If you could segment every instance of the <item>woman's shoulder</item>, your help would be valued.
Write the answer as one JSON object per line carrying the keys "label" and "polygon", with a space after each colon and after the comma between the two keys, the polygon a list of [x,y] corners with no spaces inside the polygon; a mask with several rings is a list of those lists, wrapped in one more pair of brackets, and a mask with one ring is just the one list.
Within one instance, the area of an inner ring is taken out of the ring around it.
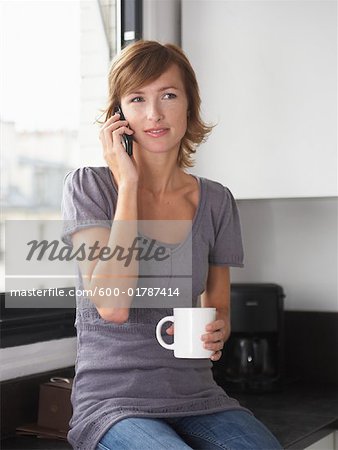
{"label": "woman's shoulder", "polygon": [[66,174],[64,178],[64,185],[71,184],[74,189],[80,189],[93,188],[96,186],[111,185],[111,180],[108,166],[86,166],[70,170]]}
{"label": "woman's shoulder", "polygon": [[111,181],[108,167],[82,167],[72,170],[67,173],[64,178],[63,194],[62,199],[62,208],[64,212],[64,217],[69,217],[73,218],[74,214],[78,218],[79,216],[89,218],[95,218],[99,220],[103,220],[110,219],[113,215],[116,202],[116,197],[113,186]]}
{"label": "woman's shoulder", "polygon": [[199,177],[204,184],[206,185],[207,189],[208,200],[209,202],[218,204],[221,203],[226,202],[233,199],[233,196],[229,188],[225,185],[218,181],[203,177]]}
{"label": "woman's shoulder", "polygon": [[220,192],[224,190],[224,188],[223,184],[219,182],[208,178],[203,177],[199,177],[208,185],[208,189],[212,191],[213,192]]}

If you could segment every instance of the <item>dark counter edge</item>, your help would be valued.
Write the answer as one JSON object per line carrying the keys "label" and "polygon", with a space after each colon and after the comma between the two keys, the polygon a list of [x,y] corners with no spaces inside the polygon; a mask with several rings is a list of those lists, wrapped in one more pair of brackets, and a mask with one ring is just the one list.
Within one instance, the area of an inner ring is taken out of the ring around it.
{"label": "dark counter edge", "polygon": [[286,448],[288,450],[301,450],[305,449],[310,446],[327,436],[333,432],[338,430],[338,417],[333,421],[329,421],[322,429],[322,427],[297,441],[288,445]]}

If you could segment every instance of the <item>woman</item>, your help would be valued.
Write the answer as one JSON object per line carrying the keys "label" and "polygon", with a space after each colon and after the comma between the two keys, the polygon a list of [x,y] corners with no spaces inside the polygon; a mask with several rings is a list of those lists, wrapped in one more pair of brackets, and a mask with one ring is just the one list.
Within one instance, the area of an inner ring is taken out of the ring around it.
{"label": "woman", "polygon": [[[211,130],[200,118],[200,98],[194,72],[182,51],[174,45],[162,45],[153,41],[139,41],[125,48],[112,64],[109,75],[109,102],[106,112],[106,119],[99,133],[107,167],[79,168],[66,176],[63,203],[64,231],[63,240],[76,248],[84,244],[90,247],[129,248],[143,225],[158,220],[175,220],[191,224],[191,230],[173,226],[172,232],[164,235],[161,227],[153,228],[151,237],[167,247],[172,255],[184,254],[186,242],[192,242],[192,307],[201,294],[201,307],[214,306],[217,312],[216,320],[208,325],[202,338],[205,346],[213,351],[211,361],[219,360],[224,343],[230,335],[229,301],[229,266],[242,266],[243,255],[238,214],[235,202],[229,190],[217,182],[187,174],[184,169],[192,166],[191,155]],[[172,312],[168,299],[168,308],[135,307],[131,296],[121,294],[118,298],[108,294],[110,287],[117,287],[124,293],[137,286],[140,267],[135,257],[128,266],[114,258],[90,258],[80,262],[79,289],[90,289],[77,297],[77,318],[78,348],[74,384],[72,393],[73,413],[68,438],[74,449],[84,450],[105,449],[190,449],[276,449],[281,447],[269,431],[235,400],[231,398],[214,382],[211,371],[212,363],[207,359],[179,359],[158,344],[155,337],[155,326],[160,319]],[[122,143],[123,133],[133,137],[133,156],[128,156]],[[127,121],[114,111],[119,106]],[[172,325],[166,332],[173,336],[174,330]]]}

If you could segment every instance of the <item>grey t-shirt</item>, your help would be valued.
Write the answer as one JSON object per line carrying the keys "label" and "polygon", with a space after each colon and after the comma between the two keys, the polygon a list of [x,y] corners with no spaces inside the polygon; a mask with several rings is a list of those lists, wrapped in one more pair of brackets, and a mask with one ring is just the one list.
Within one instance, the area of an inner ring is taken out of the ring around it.
{"label": "grey t-shirt", "polygon": [[[229,397],[215,382],[212,375],[212,362],[208,359],[182,359],[174,357],[173,352],[160,346],[155,337],[155,326],[162,317],[173,314],[172,308],[131,308],[128,321],[122,324],[111,323],[101,318],[92,302],[87,298],[78,296],[75,326],[77,330],[77,354],[72,395],[73,414],[67,439],[76,450],[94,450],[100,439],[111,426],[121,419],[129,417],[167,417],[205,414],[232,409],[243,409],[236,400]],[[205,289],[209,264],[243,267],[243,253],[239,218],[236,203],[229,189],[214,181],[195,176],[199,184],[199,202],[192,224],[191,232],[192,256],[192,306],[196,306],[198,298]],[[117,201],[118,191],[109,167],[85,167],[70,172],[65,177],[62,207],[64,226],[62,238],[65,243],[71,244],[71,234],[82,228],[96,226],[109,226],[109,221],[113,220]],[[179,245],[171,250],[178,255],[184,251],[184,246]],[[82,288],[80,275],[77,287]]]}

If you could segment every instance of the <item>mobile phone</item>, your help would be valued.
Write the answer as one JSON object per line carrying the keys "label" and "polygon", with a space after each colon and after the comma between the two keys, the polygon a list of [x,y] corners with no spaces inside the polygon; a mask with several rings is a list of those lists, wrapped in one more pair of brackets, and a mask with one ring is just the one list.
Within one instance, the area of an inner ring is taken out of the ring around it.
{"label": "mobile phone", "polygon": [[[132,156],[133,144],[133,140],[132,136],[126,134],[122,134],[123,145],[124,145],[126,151],[129,156]],[[124,115],[120,106],[119,105],[115,108],[114,113],[119,113],[120,115],[120,120],[126,120]]]}

